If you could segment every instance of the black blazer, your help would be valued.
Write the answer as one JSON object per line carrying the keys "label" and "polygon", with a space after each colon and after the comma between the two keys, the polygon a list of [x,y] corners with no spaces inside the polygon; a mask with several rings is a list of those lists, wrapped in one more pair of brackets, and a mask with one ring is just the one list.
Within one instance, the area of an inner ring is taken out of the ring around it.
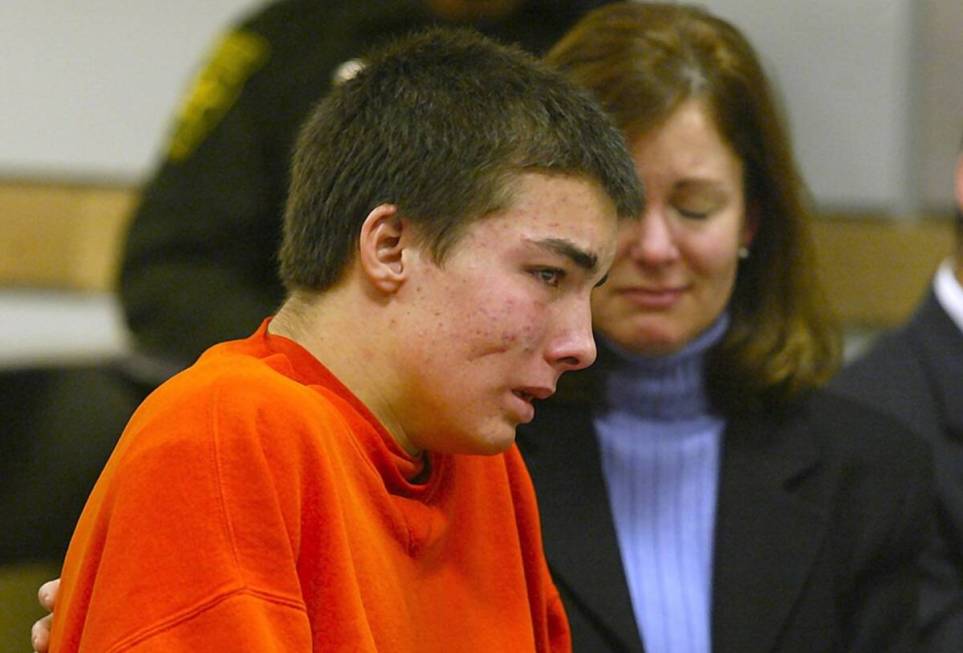
{"label": "black blazer", "polygon": [[931,292],[905,326],[880,338],[867,355],[846,368],[832,384],[838,391],[875,407],[902,420],[933,447],[937,493],[937,536],[924,554],[920,612],[923,640],[921,649],[929,652],[958,653],[963,650],[963,334],[940,305]]}
{"label": "black blazer", "polygon": [[[875,653],[912,650],[915,637],[916,560],[929,524],[930,484],[927,449],[892,421],[835,395],[817,391],[784,417],[769,423],[755,418],[730,422],[724,435],[715,535],[711,634],[714,653],[816,653],[827,651]],[[547,558],[570,619],[575,652],[644,651],[623,572],[590,410],[585,404],[555,401],[538,406],[536,421],[520,429],[519,442],[537,491]]]}

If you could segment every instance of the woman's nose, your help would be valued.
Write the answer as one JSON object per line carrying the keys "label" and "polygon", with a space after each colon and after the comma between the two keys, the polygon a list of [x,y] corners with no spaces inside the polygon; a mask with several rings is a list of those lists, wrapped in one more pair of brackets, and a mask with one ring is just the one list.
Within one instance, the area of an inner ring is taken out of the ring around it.
{"label": "woman's nose", "polygon": [[633,227],[634,231],[630,247],[630,253],[633,258],[643,264],[657,266],[673,261],[678,255],[678,250],[671,223],[662,211],[650,208]]}

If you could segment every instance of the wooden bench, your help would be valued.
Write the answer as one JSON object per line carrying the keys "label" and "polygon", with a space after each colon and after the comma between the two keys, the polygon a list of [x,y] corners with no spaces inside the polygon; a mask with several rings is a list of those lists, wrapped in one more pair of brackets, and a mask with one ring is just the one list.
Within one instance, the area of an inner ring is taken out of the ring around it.
{"label": "wooden bench", "polygon": [[844,326],[851,328],[877,329],[896,325],[906,319],[925,293],[940,262],[954,250],[953,222],[951,216],[932,216],[908,219],[899,219],[862,214],[821,215],[814,223],[813,235],[816,245],[817,265],[829,300]]}
{"label": "wooden bench", "polygon": [[137,191],[129,187],[101,185],[69,184],[0,180],[0,286],[85,291],[110,291],[113,286],[128,218],[137,198]]}
{"label": "wooden bench", "polygon": [[[138,196],[137,188],[89,184],[70,184],[15,180],[0,181],[0,287],[56,288],[83,291],[106,292],[112,290],[127,221]],[[863,328],[877,328],[897,324],[909,314],[925,290],[939,262],[952,250],[952,222],[948,216],[906,219],[868,215],[838,214],[820,216],[814,226],[819,271],[830,301],[845,325]]]}

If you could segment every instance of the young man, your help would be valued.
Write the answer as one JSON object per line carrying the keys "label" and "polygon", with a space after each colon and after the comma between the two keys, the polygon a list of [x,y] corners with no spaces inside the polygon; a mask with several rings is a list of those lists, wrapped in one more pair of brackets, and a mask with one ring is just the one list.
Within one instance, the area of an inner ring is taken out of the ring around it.
{"label": "young man", "polygon": [[569,646],[565,617],[543,560],[533,490],[513,442],[516,425],[533,419],[533,400],[548,397],[562,372],[586,367],[594,358],[588,299],[613,258],[616,218],[640,213],[640,189],[620,135],[590,98],[526,55],[468,32],[430,31],[390,46],[319,105],[303,128],[295,153],[279,263],[289,298],[252,337],[212,347],[190,368],[156,390],[135,413],[90,497],[68,551],[52,637],[51,651],[328,651],[564,650]]}
{"label": "young man", "polygon": [[[168,139],[155,171],[145,180],[121,250],[116,292],[129,334],[130,351],[124,357],[99,364],[0,370],[0,392],[6,399],[0,418],[4,426],[4,463],[17,474],[0,473],[0,520],[7,536],[0,539],[0,564],[19,561],[61,562],[74,524],[106,460],[133,411],[159,383],[190,364],[213,343],[247,336],[284,301],[285,293],[275,268],[281,226],[278,215],[285,202],[290,157],[299,127],[321,96],[373,46],[429,25],[472,25],[488,36],[539,54],[552,45],[581,15],[605,0],[263,0],[243,3],[254,7],[219,36],[171,121]],[[47,482],[57,478],[57,492],[50,492]]]}

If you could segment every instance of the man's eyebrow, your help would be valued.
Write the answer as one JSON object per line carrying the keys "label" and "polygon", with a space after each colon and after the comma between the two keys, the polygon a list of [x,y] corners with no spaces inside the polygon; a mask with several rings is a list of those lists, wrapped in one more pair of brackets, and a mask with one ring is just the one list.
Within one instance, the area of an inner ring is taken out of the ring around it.
{"label": "man's eyebrow", "polygon": [[536,246],[546,249],[570,259],[578,266],[589,272],[593,272],[597,269],[598,257],[594,254],[586,251],[578,247],[568,240],[553,238],[532,241]]}

